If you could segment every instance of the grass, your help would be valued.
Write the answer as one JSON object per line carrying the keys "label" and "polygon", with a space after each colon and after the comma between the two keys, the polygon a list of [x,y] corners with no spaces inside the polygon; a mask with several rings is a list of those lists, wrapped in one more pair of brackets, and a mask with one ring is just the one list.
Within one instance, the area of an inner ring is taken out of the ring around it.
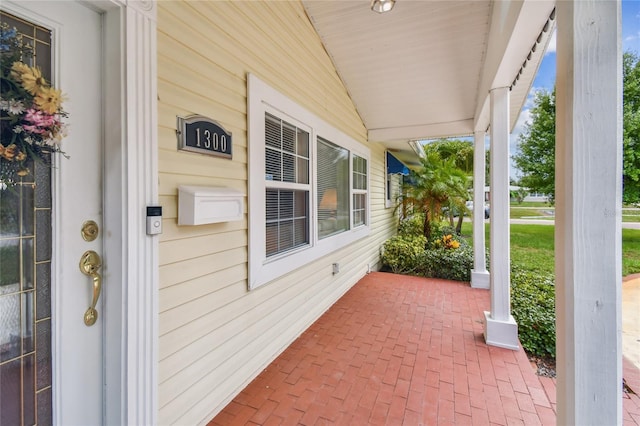
{"label": "grass", "polygon": [[553,216],[546,214],[545,212],[550,210],[550,207],[544,208],[521,208],[512,206],[510,209],[510,217],[513,219],[525,218],[546,219],[553,219]]}
{"label": "grass", "polygon": [[[553,274],[555,269],[554,248],[554,226],[544,225],[525,225],[513,224],[510,229],[511,239],[511,258],[512,264],[516,264],[527,270],[536,272]],[[622,276],[640,273],[640,230],[630,229],[622,229]],[[463,234],[472,244],[472,226],[471,222],[464,222],[462,229]],[[485,226],[487,248],[489,245],[489,225]]]}
{"label": "grass", "polygon": [[520,203],[514,202],[510,202],[511,207],[539,207],[541,208],[550,207],[550,204],[545,202],[524,202]]}
{"label": "grass", "polygon": [[623,277],[631,274],[640,273],[640,230],[624,229],[622,231],[622,263]]}
{"label": "grass", "polygon": [[554,274],[554,231],[555,227],[551,226],[529,225],[511,225],[511,258],[513,264],[518,264],[527,271]]}

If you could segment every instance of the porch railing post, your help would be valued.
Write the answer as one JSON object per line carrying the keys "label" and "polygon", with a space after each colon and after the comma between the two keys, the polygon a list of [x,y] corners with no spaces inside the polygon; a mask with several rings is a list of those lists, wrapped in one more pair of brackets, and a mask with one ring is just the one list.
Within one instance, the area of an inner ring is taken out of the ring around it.
{"label": "porch railing post", "polygon": [[490,163],[490,194],[491,206],[490,241],[490,276],[491,312],[485,312],[485,328],[484,333],[487,344],[515,350],[519,349],[517,325],[510,313],[510,263],[509,194],[509,87],[501,87],[490,90],[491,140]]}
{"label": "porch railing post", "polygon": [[473,200],[474,205],[473,216],[473,236],[474,258],[474,268],[471,272],[471,286],[474,288],[481,288],[488,289],[490,286],[490,278],[489,273],[486,268],[486,259],[485,255],[486,249],[484,215],[484,198],[485,176],[485,131],[476,131],[474,134],[474,157]]}
{"label": "porch railing post", "polygon": [[557,2],[557,23],[556,171],[555,260],[556,282],[557,424],[622,424],[622,391],[621,302],[622,282],[621,257],[622,95],[621,2],[586,1]]}

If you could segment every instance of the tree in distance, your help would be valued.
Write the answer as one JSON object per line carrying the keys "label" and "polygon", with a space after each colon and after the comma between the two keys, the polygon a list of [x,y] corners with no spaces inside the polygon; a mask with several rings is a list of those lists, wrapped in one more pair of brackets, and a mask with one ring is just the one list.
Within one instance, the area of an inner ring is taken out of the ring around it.
{"label": "tree in distance", "polygon": [[[524,131],[520,134],[518,141],[519,151],[513,158],[516,166],[522,174],[520,181],[521,185],[531,190],[548,194],[552,202],[555,195],[555,118],[556,106],[555,89],[551,92],[544,90],[537,91],[534,95],[534,105],[531,111],[531,120],[525,123]],[[625,52],[623,58],[623,202],[629,204],[640,203],[640,57],[634,52]]]}
{"label": "tree in distance", "polygon": [[530,110],[531,120],[526,122],[524,128],[518,139],[519,152],[513,158],[516,168],[521,171],[520,185],[534,191],[547,194],[551,202],[553,202],[555,194],[555,89],[551,92],[542,89],[534,93],[534,107]]}

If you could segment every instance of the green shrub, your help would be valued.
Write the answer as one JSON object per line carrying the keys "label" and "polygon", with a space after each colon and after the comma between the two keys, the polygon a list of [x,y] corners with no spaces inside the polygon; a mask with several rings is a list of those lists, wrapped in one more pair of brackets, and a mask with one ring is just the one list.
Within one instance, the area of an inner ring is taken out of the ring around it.
{"label": "green shrub", "polygon": [[432,225],[432,234],[429,243],[433,244],[436,241],[447,235],[451,235],[458,238],[458,236],[455,227],[451,227],[448,222],[433,222]]}
{"label": "green shrub", "polygon": [[420,236],[424,235],[424,214],[419,213],[411,216],[411,217],[403,219],[399,222],[398,227],[398,235],[403,236]]}
{"label": "green shrub", "polygon": [[413,236],[411,235],[397,235],[386,241],[383,246],[383,251],[381,257],[383,267],[387,268],[395,273],[413,274],[416,269],[418,256],[424,251],[426,243],[426,238],[422,235]]}
{"label": "green shrub", "polygon": [[555,344],[556,335],[555,320],[555,289],[553,276],[537,272],[531,272],[513,268],[511,275],[511,306],[512,314],[518,324],[518,333],[521,344],[528,353],[538,356],[555,358],[556,349]]}
{"label": "green shrub", "polygon": [[445,247],[427,249],[417,257],[418,267],[417,274],[426,277],[439,278],[460,281],[470,281],[471,270],[473,267],[473,249],[465,242],[461,240],[459,248],[443,248]]}
{"label": "green shrub", "polygon": [[382,259],[383,267],[395,273],[399,273],[463,281],[470,281],[470,272],[473,267],[473,250],[466,241],[455,233],[455,229],[451,227],[445,222],[436,222],[432,224],[432,236],[428,243],[423,234],[423,215],[418,214],[399,222],[398,235],[386,241],[383,248]]}

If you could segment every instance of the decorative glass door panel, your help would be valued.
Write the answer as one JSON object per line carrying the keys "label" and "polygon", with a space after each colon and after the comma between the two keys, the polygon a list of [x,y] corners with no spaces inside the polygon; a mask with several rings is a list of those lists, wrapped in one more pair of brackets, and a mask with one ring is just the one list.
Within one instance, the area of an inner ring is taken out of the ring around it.
{"label": "decorative glass door panel", "polygon": [[[0,425],[52,424],[51,315],[51,170],[48,164],[36,163],[29,165],[30,173],[22,178],[18,184],[12,187],[0,186]],[[39,67],[47,81],[51,81],[51,32],[0,10],[0,23],[16,29],[23,36],[23,41],[33,46],[33,59],[24,61],[29,65]]]}

